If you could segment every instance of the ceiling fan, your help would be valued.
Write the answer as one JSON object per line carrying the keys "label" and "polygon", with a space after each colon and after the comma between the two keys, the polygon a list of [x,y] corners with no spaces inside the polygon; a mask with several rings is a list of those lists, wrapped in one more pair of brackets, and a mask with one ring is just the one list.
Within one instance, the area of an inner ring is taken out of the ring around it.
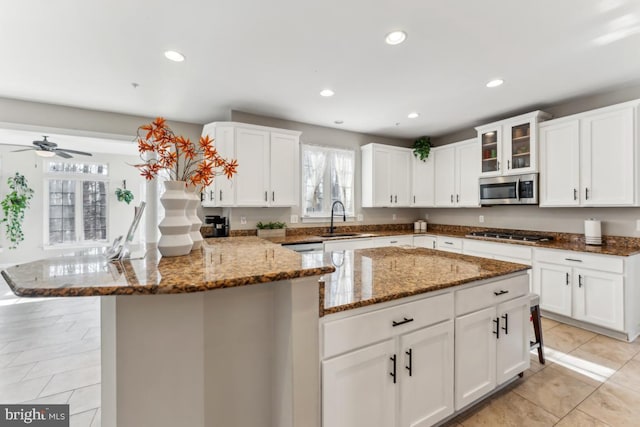
{"label": "ceiling fan", "polygon": [[19,150],[15,150],[12,152],[20,152],[24,151],[35,150],[37,155],[44,157],[52,157],[57,155],[66,159],[74,157],[69,153],[80,155],[88,156],[92,156],[92,154],[86,152],[68,149],[60,148],[59,149],[57,144],[48,140],[48,136],[43,136],[43,140],[37,140],[32,142],[35,147],[31,147]]}

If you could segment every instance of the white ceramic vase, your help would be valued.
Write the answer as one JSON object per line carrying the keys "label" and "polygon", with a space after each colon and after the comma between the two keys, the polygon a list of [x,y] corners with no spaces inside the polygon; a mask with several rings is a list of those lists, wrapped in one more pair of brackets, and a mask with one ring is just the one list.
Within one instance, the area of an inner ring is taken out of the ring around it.
{"label": "white ceramic vase", "polygon": [[200,249],[203,243],[203,238],[200,231],[202,222],[197,213],[197,209],[200,204],[200,198],[195,186],[189,186],[187,189],[188,201],[186,209],[187,216],[191,223],[190,236],[193,242],[192,251]]}
{"label": "white ceramic vase", "polygon": [[165,191],[160,198],[160,201],[165,210],[165,216],[159,224],[161,235],[158,244],[158,248],[162,256],[169,257],[189,254],[192,248],[193,244],[190,234],[192,224],[186,214],[186,209],[189,198],[184,181],[165,181]]}

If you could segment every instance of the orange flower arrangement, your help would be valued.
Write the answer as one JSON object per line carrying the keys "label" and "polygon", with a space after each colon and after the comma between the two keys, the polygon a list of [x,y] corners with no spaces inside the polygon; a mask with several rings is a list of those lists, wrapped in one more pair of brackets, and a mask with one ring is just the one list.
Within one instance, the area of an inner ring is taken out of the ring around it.
{"label": "orange flower arrangement", "polygon": [[185,182],[190,185],[202,188],[212,184],[216,175],[224,175],[230,179],[237,171],[237,159],[227,160],[219,155],[214,145],[214,140],[208,136],[201,136],[197,145],[182,136],[176,136],[167,124],[165,118],[159,117],[150,123],[139,127],[137,133],[138,150],[144,163],[134,165],[148,181],[153,179],[163,170],[167,170],[172,179]]}

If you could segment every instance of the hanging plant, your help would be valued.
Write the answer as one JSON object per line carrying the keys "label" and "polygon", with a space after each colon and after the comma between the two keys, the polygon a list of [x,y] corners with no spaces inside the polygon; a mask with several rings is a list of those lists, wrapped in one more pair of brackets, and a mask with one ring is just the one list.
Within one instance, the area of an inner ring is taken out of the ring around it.
{"label": "hanging plant", "polygon": [[33,198],[34,191],[28,186],[26,178],[17,172],[13,177],[9,177],[7,181],[8,185],[11,190],[4,198],[1,203],[3,214],[1,222],[5,223],[5,231],[7,238],[11,243],[8,249],[16,249],[19,243],[24,240],[24,234],[22,228],[22,223],[24,219],[26,209],[29,207],[29,201]]}
{"label": "hanging plant", "polygon": [[118,187],[115,191],[116,196],[118,201],[123,201],[127,203],[128,205],[134,198],[134,197],[133,193],[125,188],[123,189]]}
{"label": "hanging plant", "polygon": [[430,137],[426,136],[423,136],[415,140],[413,147],[414,156],[418,158],[425,162],[429,155],[431,146]]}

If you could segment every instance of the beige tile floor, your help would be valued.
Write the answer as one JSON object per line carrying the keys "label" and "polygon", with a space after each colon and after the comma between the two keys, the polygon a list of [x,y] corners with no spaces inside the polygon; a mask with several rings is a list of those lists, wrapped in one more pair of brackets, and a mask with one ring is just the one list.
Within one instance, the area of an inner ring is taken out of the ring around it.
{"label": "beige tile floor", "polygon": [[[524,376],[496,395],[448,422],[448,426],[634,426],[640,425],[640,341],[626,343],[543,318],[543,332],[547,362],[544,366],[538,363],[536,354],[532,354],[531,367]],[[97,298],[67,298],[45,299],[16,298],[0,278],[0,403],[69,403],[72,427],[92,427],[100,425],[100,345],[99,302]]]}
{"label": "beige tile floor", "polygon": [[70,407],[70,427],[94,427],[100,425],[100,319],[98,298],[52,298],[48,299],[18,298],[12,293],[4,281],[0,277],[0,403],[40,403],[45,404],[68,403]]}
{"label": "beige tile floor", "polygon": [[615,427],[640,425],[640,338],[632,343],[626,343],[584,330],[543,318],[543,336],[547,361],[545,365],[538,364],[537,353],[531,354],[531,368],[519,379],[493,397],[472,408],[450,421],[445,425],[470,427],[477,426],[608,426]]}

